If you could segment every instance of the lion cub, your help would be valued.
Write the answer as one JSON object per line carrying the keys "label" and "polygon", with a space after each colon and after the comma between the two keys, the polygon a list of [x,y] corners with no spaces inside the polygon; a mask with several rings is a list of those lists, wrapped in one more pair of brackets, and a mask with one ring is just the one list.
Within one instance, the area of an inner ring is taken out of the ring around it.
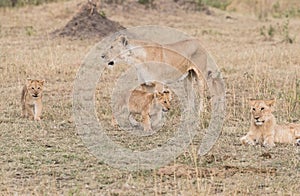
{"label": "lion cub", "polygon": [[[155,92],[153,93],[135,89],[131,93],[128,103],[129,115],[129,119],[130,123],[134,126],[138,126],[138,122],[134,119],[132,115],[135,114],[141,114],[143,127],[145,131],[152,131],[151,123],[150,119],[151,113],[157,109],[157,108],[161,108],[162,111],[165,112],[169,111],[170,107],[170,91],[166,90],[162,92]],[[157,106],[162,106],[160,107]]]}
{"label": "lion cub", "polygon": [[250,129],[246,136],[245,136],[240,139],[243,144],[255,145],[258,142],[262,142],[263,146],[271,147],[276,146],[274,142],[283,143],[298,143],[300,138],[300,125],[291,123],[286,125],[277,125],[275,117],[272,113],[274,104],[275,104],[275,100],[254,100],[250,100],[251,110],[251,122]]}
{"label": "lion cub", "polygon": [[25,117],[29,117],[32,119],[39,121],[41,116],[42,110],[42,96],[43,92],[44,80],[35,80],[27,79],[27,83],[24,86],[22,90],[21,102],[22,106],[22,116]]}

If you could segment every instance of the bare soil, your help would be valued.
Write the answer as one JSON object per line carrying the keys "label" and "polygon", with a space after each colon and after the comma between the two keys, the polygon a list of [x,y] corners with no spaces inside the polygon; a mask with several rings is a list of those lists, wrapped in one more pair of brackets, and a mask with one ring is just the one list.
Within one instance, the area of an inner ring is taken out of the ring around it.
{"label": "bare soil", "polygon": [[54,36],[69,37],[75,39],[93,38],[97,38],[100,40],[109,35],[125,28],[119,24],[120,23],[111,20],[105,17],[104,13],[98,11],[97,5],[89,2],[83,5],[82,5],[79,11],[63,28],[56,30],[52,33]]}

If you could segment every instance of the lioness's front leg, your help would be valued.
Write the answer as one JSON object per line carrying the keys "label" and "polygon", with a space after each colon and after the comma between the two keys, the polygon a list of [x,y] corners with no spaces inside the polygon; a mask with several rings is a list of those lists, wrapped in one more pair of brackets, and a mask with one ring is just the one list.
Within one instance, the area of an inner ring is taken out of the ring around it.
{"label": "lioness's front leg", "polygon": [[269,135],[265,137],[263,142],[263,146],[268,147],[274,147],[275,146],[274,139],[274,135]]}
{"label": "lioness's front leg", "polygon": [[247,134],[240,139],[240,142],[241,140],[242,144],[247,145],[255,145],[259,142],[260,136],[256,133],[251,130],[247,133]]}

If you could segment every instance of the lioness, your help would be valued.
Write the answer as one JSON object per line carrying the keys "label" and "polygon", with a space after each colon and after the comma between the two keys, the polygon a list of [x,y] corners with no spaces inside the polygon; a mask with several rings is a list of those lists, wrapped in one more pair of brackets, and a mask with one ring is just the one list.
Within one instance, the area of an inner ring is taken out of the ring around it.
{"label": "lioness", "polygon": [[[150,118],[152,112],[158,108],[157,105],[160,105],[163,112],[165,112],[169,111],[170,107],[170,103],[169,96],[170,92],[168,91],[150,93],[145,91],[139,90],[133,90],[129,98],[128,108],[129,110],[129,117],[128,117],[130,122],[133,126],[137,126],[138,122],[133,118],[133,114],[140,114],[142,117],[142,122],[144,130],[145,131],[152,131],[152,128]],[[154,113],[157,114],[156,110]]]}
{"label": "lioness", "polygon": [[251,122],[250,129],[246,136],[244,136],[240,139],[243,144],[254,145],[261,141],[264,146],[271,147],[275,146],[275,142],[282,143],[298,143],[300,138],[300,125],[298,124],[277,125],[275,117],[272,113],[274,104],[275,104],[275,99],[269,100],[255,100],[250,100],[251,110]]}
{"label": "lioness", "polygon": [[[174,67],[183,74],[182,78],[186,77],[188,74],[195,73],[199,80],[201,70],[198,70],[201,68],[202,72],[206,70],[207,60],[207,56],[204,50],[196,39],[188,39],[173,43],[163,45],[156,43],[141,40],[129,39],[125,35],[121,35],[115,39],[105,53],[100,56],[106,61],[108,66],[113,66],[115,62],[118,57],[123,60],[130,64],[135,65],[146,62],[150,61],[157,62],[162,62]],[[148,79],[145,73],[139,72],[139,76],[140,82],[144,82]],[[197,65],[201,67],[196,67]],[[155,70],[158,72],[160,70]]]}
{"label": "lioness", "polygon": [[33,119],[39,121],[42,113],[42,98],[43,92],[44,80],[35,80],[27,79],[27,83],[24,86],[22,90],[21,100],[22,108],[22,116],[24,117],[28,117],[28,116]]}

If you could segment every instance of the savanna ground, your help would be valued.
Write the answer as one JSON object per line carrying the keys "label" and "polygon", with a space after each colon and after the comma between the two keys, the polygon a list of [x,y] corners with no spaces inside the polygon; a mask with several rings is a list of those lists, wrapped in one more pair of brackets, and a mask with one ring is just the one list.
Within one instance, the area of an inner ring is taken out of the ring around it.
{"label": "savanna ground", "polygon": [[[72,89],[76,74],[85,55],[100,40],[86,39],[51,38],[50,33],[64,26],[78,10],[78,0],[40,5],[0,9],[0,68],[1,72],[0,129],[0,191],[1,195],[24,194],[47,195],[61,194],[68,195],[205,195],[211,194],[230,195],[298,195],[300,191],[300,148],[292,145],[278,145],[272,149],[261,147],[245,147],[240,145],[239,138],[247,132],[249,125],[249,109],[247,101],[250,98],[277,98],[276,114],[278,122],[300,122],[300,47],[299,43],[300,21],[296,16],[287,18],[237,12],[229,12],[213,9],[213,14],[209,15],[203,12],[172,10],[161,11],[131,7],[105,6],[104,12],[106,16],[126,27],[153,24],[168,26],[176,28],[200,39],[204,46],[212,56],[222,71],[226,84],[227,111],[225,124],[219,140],[208,155],[198,158],[195,154],[197,141],[180,156],[167,166],[156,170],[131,172],[113,168],[91,155],[76,132],[72,112]],[[47,81],[44,99],[43,120],[39,123],[20,118],[20,97],[21,89],[27,77],[36,78],[43,78]],[[141,140],[144,144],[151,143],[147,138]],[[123,140],[125,147],[128,141]]]}

